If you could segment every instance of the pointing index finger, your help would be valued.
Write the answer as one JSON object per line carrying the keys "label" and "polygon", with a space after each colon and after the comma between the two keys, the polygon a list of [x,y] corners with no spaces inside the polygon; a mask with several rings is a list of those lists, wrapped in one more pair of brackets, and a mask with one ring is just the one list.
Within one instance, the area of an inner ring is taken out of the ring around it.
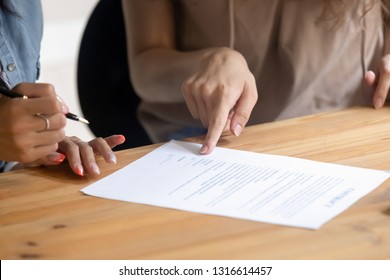
{"label": "pointing index finger", "polygon": [[209,122],[208,132],[207,133],[205,141],[202,146],[199,152],[199,153],[204,155],[209,154],[211,153],[217,144],[218,141],[224,130],[229,115],[230,109],[226,108],[220,108],[215,111],[215,112]]}

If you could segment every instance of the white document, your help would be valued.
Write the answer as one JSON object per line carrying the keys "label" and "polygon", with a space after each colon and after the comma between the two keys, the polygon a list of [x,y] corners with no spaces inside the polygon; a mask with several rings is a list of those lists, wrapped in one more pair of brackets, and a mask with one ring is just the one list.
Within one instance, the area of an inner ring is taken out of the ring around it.
{"label": "white document", "polygon": [[118,171],[80,190],[86,194],[106,198],[210,214],[311,229],[317,229],[389,178],[390,174],[380,171],[319,162],[290,157],[256,153],[217,147],[211,155],[199,155],[200,144],[177,141],[171,141]]}

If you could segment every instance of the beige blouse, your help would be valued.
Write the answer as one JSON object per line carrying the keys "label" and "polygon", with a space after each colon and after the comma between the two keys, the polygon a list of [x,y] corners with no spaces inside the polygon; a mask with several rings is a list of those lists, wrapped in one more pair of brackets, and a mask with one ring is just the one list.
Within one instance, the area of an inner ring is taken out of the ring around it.
{"label": "beige blouse", "polygon": [[[382,54],[383,44],[383,24],[380,3],[376,3],[372,9],[366,12],[365,0],[345,0],[352,4],[347,10],[344,18],[320,19],[323,8],[323,1],[317,0],[174,0],[177,28],[178,48],[182,51],[221,46],[228,46],[242,53],[256,79],[259,95],[259,99],[251,115],[248,125],[283,119],[370,103],[371,99],[363,94],[362,84],[365,71],[369,69],[376,70]],[[201,127],[200,121],[192,119],[185,103],[169,104],[162,104],[142,102],[139,111],[141,121],[152,140],[156,142],[169,140],[171,134],[185,127],[196,126]]]}

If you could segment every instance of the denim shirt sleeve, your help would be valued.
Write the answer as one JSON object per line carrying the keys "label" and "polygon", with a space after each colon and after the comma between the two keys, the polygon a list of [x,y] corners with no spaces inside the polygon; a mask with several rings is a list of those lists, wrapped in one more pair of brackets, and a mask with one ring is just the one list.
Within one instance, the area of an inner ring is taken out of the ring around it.
{"label": "denim shirt sleeve", "polygon": [[40,0],[6,0],[7,7],[9,7],[12,13],[6,11],[0,10],[0,62],[9,84],[12,87],[21,82],[34,82],[38,79],[40,66],[39,59],[40,48],[43,30],[43,22],[42,9]]}
{"label": "denim shirt sleeve", "polygon": [[[40,0],[4,0],[5,4],[12,12],[5,11],[0,9],[0,68],[5,76],[6,82],[12,87],[21,82],[34,82],[38,79],[40,66],[39,61],[40,47],[43,30],[43,22],[42,9]],[[0,160],[0,173],[13,165],[10,163],[6,163]]]}

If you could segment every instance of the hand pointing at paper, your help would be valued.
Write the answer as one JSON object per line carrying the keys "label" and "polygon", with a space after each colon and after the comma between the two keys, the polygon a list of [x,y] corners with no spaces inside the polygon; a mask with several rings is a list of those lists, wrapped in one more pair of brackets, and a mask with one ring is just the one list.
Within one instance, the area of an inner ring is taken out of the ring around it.
{"label": "hand pointing at paper", "polygon": [[209,51],[203,56],[195,73],[183,83],[183,93],[188,107],[192,115],[196,119],[200,119],[204,127],[208,128],[206,139],[200,151],[201,154],[207,154],[211,153],[223,131],[230,129],[232,134],[239,136],[242,130],[245,126],[250,116],[252,110],[257,100],[257,92],[255,80],[248,68],[245,60],[242,55],[235,51],[227,48],[218,48]]}
{"label": "hand pointing at paper", "polygon": [[[225,47],[213,47],[183,52],[175,49],[175,25],[170,1],[122,1],[126,22],[127,31],[130,36],[128,41],[131,77],[134,87],[144,103],[140,108],[140,116],[145,128],[154,143],[171,139],[178,139],[207,133],[204,145],[200,150],[200,154],[210,154],[215,147],[223,131],[230,130],[232,134],[239,135],[247,123],[253,108],[257,100],[257,92],[255,79],[249,68],[243,55],[231,48]],[[157,18],[155,14],[164,15]],[[159,32],[150,32],[157,29]]]}

